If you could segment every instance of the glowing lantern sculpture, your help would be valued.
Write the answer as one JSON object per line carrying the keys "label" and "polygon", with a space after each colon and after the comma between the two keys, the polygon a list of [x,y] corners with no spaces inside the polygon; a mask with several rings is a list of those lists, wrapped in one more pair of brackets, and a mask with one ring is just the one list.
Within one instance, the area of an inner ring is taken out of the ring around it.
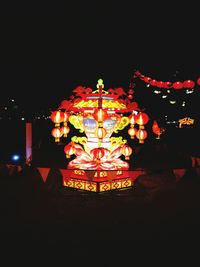
{"label": "glowing lantern sculpture", "polygon": [[136,135],[142,145],[147,137],[147,132],[143,126],[148,123],[149,119],[148,115],[139,109],[137,103],[132,101],[128,96],[122,88],[109,89],[108,91],[104,90],[103,80],[99,78],[96,90],[79,86],[73,90],[74,95],[69,98],[72,100],[66,100],[62,101],[58,111],[51,112],[51,120],[55,123],[55,127],[52,131],[52,135],[55,137],[55,141],[58,142],[62,136],[67,137],[70,130],[68,123],[72,124],[80,132],[86,136],[73,136],[70,143],[64,146],[64,151],[68,160],[73,154],[73,159],[67,163],[67,170],[72,170],[70,176],[63,178],[63,185],[76,188],[92,191],[103,191],[132,186],[133,180],[129,174],[129,163],[119,158],[125,155],[125,160],[129,160],[133,150],[127,143],[127,140],[121,136],[112,138],[112,134],[122,130],[130,124],[130,128],[128,129],[128,133],[133,140]]}

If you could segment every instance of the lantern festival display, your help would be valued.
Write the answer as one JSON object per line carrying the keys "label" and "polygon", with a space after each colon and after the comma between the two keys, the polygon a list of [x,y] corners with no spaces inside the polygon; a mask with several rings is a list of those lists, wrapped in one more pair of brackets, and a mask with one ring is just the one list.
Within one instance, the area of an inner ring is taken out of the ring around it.
{"label": "lantern festival display", "polygon": [[76,136],[72,136],[70,141],[65,145],[64,150],[68,161],[67,170],[70,170],[67,175],[63,177],[63,185],[66,186],[95,192],[112,190],[132,186],[134,180],[129,171],[129,161],[133,150],[128,144],[127,140],[120,136],[112,136],[113,133],[118,134],[118,132],[129,125],[130,127],[127,131],[131,139],[137,139],[142,145],[147,137],[147,132],[144,127],[148,123],[149,119],[147,114],[140,110],[137,103],[132,101],[134,90],[130,91],[126,94],[123,88],[119,88],[104,90],[103,80],[99,79],[95,90],[81,86],[76,87],[73,91],[73,95],[67,100],[62,101],[60,106],[57,111],[52,112],[50,117],[54,125],[51,134],[55,138],[55,142],[59,142],[62,137],[62,141],[70,135],[70,123],[80,134]]}

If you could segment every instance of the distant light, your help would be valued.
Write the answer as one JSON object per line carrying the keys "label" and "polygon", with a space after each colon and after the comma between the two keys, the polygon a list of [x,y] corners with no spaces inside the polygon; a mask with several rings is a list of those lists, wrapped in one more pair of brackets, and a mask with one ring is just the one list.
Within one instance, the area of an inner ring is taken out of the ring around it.
{"label": "distant light", "polygon": [[187,88],[186,93],[186,94],[190,94],[194,92],[193,88],[192,90],[188,90]]}
{"label": "distant light", "polygon": [[12,157],[12,160],[17,161],[19,160],[20,156],[16,154],[15,153]]}
{"label": "distant light", "polygon": [[160,94],[162,92],[158,90],[154,90],[155,95],[156,94]]}
{"label": "distant light", "polygon": [[167,93],[170,93],[172,91],[168,90],[167,89]]}
{"label": "distant light", "polygon": [[183,108],[185,105],[185,100],[182,104]]}
{"label": "distant light", "polygon": [[14,99],[10,100],[13,102],[14,102]]}
{"label": "distant light", "polygon": [[172,101],[171,99],[170,104],[175,104],[177,102],[174,100]]}
{"label": "distant light", "polygon": [[150,84],[147,84],[146,87],[150,87]]}
{"label": "distant light", "polygon": [[162,98],[167,98],[167,95],[162,95]]}
{"label": "distant light", "polygon": [[25,120],[23,116],[22,118],[20,119],[24,121]]}

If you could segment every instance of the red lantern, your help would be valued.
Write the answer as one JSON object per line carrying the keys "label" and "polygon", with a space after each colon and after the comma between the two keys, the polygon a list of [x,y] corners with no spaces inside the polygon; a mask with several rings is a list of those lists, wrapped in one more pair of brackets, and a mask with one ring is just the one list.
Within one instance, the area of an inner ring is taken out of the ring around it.
{"label": "red lantern", "polygon": [[70,131],[70,128],[66,125],[61,128],[64,138],[65,137],[67,137],[67,135]]}
{"label": "red lantern", "polygon": [[53,128],[51,132],[52,136],[55,138],[55,142],[59,142],[60,140],[61,135],[62,137],[62,130],[59,128]]}
{"label": "red lantern", "polygon": [[133,97],[130,93],[128,96],[129,99],[133,99]]}
{"label": "red lantern", "polygon": [[147,137],[147,133],[146,130],[140,129],[139,129],[136,134],[136,136],[139,140],[139,143],[144,143],[144,141]]}
{"label": "red lantern", "polygon": [[154,79],[150,81],[150,84],[153,86],[157,86],[158,84],[157,80]]}
{"label": "red lantern", "polygon": [[200,78],[197,79],[197,84],[200,85]]}
{"label": "red lantern", "polygon": [[151,80],[151,78],[149,77],[144,77],[144,81],[147,83],[149,83]]}
{"label": "red lantern", "polygon": [[194,81],[190,80],[186,80],[185,82],[184,80],[183,86],[186,88],[190,88],[190,89],[194,88],[195,84]]}
{"label": "red lantern", "polygon": [[164,86],[164,82],[162,81],[158,81],[157,85],[159,88],[163,88]]}
{"label": "red lantern", "polygon": [[147,124],[148,120],[149,122],[149,117],[146,113],[142,112],[138,113],[136,116],[136,121],[135,119],[136,123],[140,126],[140,129],[143,129],[145,124]]}
{"label": "red lantern", "polygon": [[130,129],[129,127],[128,134],[130,135],[131,139],[134,139],[135,134],[136,136],[137,131],[138,130],[133,127],[131,127]]}
{"label": "red lantern", "polygon": [[125,160],[129,160],[131,158],[129,157],[132,153],[132,148],[131,147],[127,145],[123,145],[121,151],[124,156],[125,156]]}
{"label": "red lantern", "polygon": [[174,89],[182,89],[183,87],[183,83],[179,81],[175,82],[174,82],[172,86],[173,86]]}
{"label": "red lantern", "polygon": [[63,120],[64,116],[62,111],[59,110],[57,111],[52,112],[51,117],[50,115],[51,120],[55,123],[55,127],[59,127],[61,122],[63,122]]}
{"label": "red lantern", "polygon": [[101,108],[99,108],[95,110],[93,114],[94,119],[99,122],[102,123],[107,117],[108,116],[106,111]]}
{"label": "red lantern", "polygon": [[128,94],[134,94],[134,90],[130,89],[128,92]]}
{"label": "red lantern", "polygon": [[96,132],[96,134],[99,140],[100,138],[100,140],[103,139],[105,137],[107,132],[106,132],[105,128],[101,127],[99,127]]}

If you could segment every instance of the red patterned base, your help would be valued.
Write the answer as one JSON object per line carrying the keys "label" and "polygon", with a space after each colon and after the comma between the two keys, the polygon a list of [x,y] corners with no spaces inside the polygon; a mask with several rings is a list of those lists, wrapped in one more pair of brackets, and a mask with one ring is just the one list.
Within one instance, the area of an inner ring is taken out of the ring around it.
{"label": "red patterned base", "polygon": [[66,170],[66,172],[63,172],[63,184],[64,186],[78,189],[90,191],[95,192],[102,192],[106,191],[119,189],[123,188],[127,188],[132,186],[135,179],[140,175],[144,173],[145,172],[141,170],[131,171],[124,171],[120,170],[116,171],[94,171],[74,170]]}

